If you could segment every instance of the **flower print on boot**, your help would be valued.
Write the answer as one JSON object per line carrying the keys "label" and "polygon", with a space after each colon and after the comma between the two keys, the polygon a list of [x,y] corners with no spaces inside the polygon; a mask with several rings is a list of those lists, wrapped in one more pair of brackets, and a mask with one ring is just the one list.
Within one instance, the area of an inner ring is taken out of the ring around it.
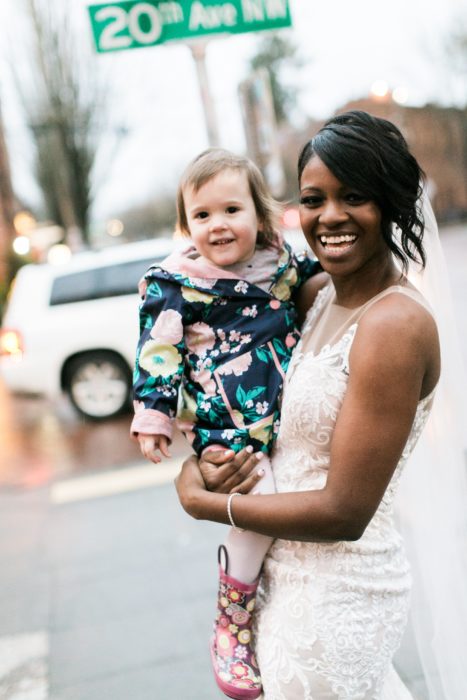
{"label": "flower print on boot", "polygon": [[[219,576],[218,606],[211,643],[211,655],[216,682],[224,694],[231,698],[238,700],[259,698],[262,689],[259,669],[252,646],[252,616],[255,605],[258,580],[250,584],[245,584],[228,575],[228,557],[226,548],[222,545],[218,549]],[[222,554],[225,559],[225,569],[222,568],[221,559]]]}

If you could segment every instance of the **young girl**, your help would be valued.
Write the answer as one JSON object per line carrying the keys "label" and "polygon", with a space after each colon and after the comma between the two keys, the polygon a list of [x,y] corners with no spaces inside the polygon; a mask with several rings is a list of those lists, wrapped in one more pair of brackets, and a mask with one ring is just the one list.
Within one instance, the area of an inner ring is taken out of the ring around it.
{"label": "young girl", "polygon": [[[291,353],[299,337],[294,300],[298,288],[321,267],[304,255],[296,258],[277,232],[279,206],[268,192],[261,173],[251,161],[220,149],[209,149],[193,160],[182,177],[177,194],[178,230],[192,239],[188,248],[170,256],[159,265],[150,268],[140,286],[143,301],[140,308],[140,331],[134,378],[135,414],[131,431],[138,438],[143,455],[157,463],[161,459],[158,453],[168,458],[174,418],[199,456],[209,449],[254,450],[261,459],[258,493],[272,493],[275,489],[268,456],[278,433],[280,396]],[[223,692],[233,698],[257,698],[261,692],[261,679],[251,646],[251,624],[258,578],[264,556],[273,540],[267,536],[239,530],[232,524],[225,546],[219,548],[225,560],[220,569],[218,611],[211,648],[216,681]]]}

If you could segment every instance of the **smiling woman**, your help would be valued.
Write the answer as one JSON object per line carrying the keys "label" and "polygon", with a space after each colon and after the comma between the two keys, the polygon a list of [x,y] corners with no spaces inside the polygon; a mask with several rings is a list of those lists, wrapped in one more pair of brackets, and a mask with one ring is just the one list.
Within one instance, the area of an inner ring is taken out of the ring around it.
{"label": "smiling woman", "polygon": [[318,155],[314,155],[308,162],[301,173],[300,218],[302,229],[310,246],[329,273],[349,274],[359,268],[365,269],[365,264],[379,262],[383,263],[387,258],[388,247],[381,234],[381,211],[372,199],[348,186],[342,184],[328,168]]}
{"label": "smiling woman", "polygon": [[[301,182],[302,226],[306,225],[305,236],[313,220],[320,218],[320,229],[314,232],[317,236],[335,233],[347,233],[345,224],[350,222],[351,234],[355,234],[351,227],[376,228],[386,245],[406,270],[409,260],[425,262],[423,246],[423,220],[414,201],[420,198],[423,173],[414,157],[406,149],[405,141],[401,133],[390,121],[380,119],[385,128],[384,135],[373,133],[373,118],[361,112],[350,112],[328,122],[324,128],[303,148],[298,164],[299,178]],[[395,223],[401,231],[400,245],[393,229]],[[317,212],[317,216],[305,216],[305,208]],[[320,190],[320,183],[328,193]],[[352,114],[354,120],[358,119],[358,127],[352,119]],[[326,231],[328,223],[332,230]]]}

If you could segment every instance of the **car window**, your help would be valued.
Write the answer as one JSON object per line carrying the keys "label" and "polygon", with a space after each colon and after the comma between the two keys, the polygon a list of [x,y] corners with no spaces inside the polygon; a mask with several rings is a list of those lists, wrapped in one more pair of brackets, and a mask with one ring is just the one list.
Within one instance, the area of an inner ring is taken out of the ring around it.
{"label": "car window", "polygon": [[154,258],[121,263],[68,274],[55,278],[52,287],[49,305],[57,305],[136,293],[139,280],[150,266],[155,262]]}

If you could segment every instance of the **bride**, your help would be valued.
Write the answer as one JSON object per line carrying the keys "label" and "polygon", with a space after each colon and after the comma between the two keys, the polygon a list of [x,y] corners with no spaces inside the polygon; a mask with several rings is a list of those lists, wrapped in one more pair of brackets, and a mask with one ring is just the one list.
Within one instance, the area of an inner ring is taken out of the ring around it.
{"label": "bride", "polygon": [[[407,275],[417,262],[425,266],[424,223],[420,208],[422,173],[396,126],[362,112],[350,112],[330,120],[304,148],[299,159],[300,211],[303,233],[326,273],[309,280],[306,320],[287,375],[283,398],[281,426],[272,461],[278,494],[233,498],[224,492],[248,493],[257,478],[255,471],[245,478],[255,460],[241,452],[234,460],[239,475],[234,489],[219,468],[217,481],[209,464],[199,464],[193,457],[186,462],[176,483],[181,504],[194,517],[234,525],[276,538],[264,563],[256,620],[256,649],[266,700],[403,700],[411,697],[391,664],[407,625],[412,577],[402,538],[394,523],[394,504],[401,476],[431,411],[441,370],[438,330],[431,307]],[[443,695],[445,667],[438,666],[432,699],[459,700],[465,696],[458,664],[451,664],[447,672],[457,674],[451,694]],[[418,486],[423,494],[423,469],[404,504],[414,517],[405,518],[405,530],[417,532]],[[413,560],[420,559],[431,543],[420,539]],[[429,594],[413,608],[429,616]],[[218,493],[207,491],[199,466],[210,478]],[[424,595],[417,566],[414,572],[416,594]],[[414,619],[415,636],[424,636]]]}

